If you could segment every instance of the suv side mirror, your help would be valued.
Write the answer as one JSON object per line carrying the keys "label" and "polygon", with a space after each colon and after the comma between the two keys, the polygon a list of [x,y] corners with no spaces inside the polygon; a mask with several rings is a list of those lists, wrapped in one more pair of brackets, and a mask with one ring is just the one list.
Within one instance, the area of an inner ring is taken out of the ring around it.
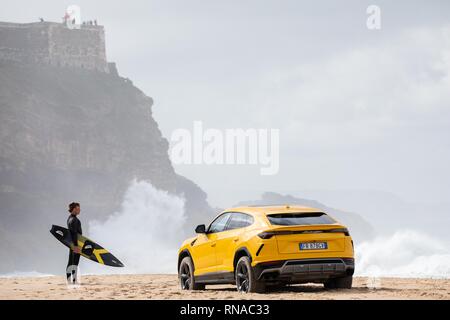
{"label": "suv side mirror", "polygon": [[203,234],[206,233],[206,226],[203,224],[199,225],[198,225],[195,230],[195,232],[199,234]]}

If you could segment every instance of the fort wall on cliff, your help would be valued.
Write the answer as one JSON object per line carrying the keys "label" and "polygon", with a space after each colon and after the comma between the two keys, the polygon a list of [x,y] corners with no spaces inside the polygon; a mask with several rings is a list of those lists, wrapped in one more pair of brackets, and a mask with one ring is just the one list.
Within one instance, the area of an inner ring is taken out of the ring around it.
{"label": "fort wall on cliff", "polygon": [[0,60],[14,61],[26,64],[41,64],[50,65],[58,67],[73,67],[109,73],[109,66],[106,58],[105,39],[105,35],[103,26],[91,25],[81,25],[79,29],[70,29],[65,24],[52,22],[20,23],[16,23],[0,22]]}

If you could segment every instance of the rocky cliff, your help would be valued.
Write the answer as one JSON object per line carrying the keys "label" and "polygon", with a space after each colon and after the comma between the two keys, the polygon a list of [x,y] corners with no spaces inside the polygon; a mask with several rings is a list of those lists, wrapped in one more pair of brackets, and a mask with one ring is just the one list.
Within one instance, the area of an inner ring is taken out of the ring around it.
{"label": "rocky cliff", "polygon": [[48,272],[59,271],[61,266],[54,267],[50,251],[58,245],[47,231],[51,224],[64,223],[67,216],[66,205],[72,201],[81,202],[85,221],[92,219],[103,219],[119,208],[124,192],[133,178],[149,180],[155,187],[185,197],[189,228],[193,226],[200,217],[211,214],[211,209],[206,201],[206,194],[191,181],[176,174],[168,157],[168,142],[162,135],[152,115],[152,100],[130,82],[114,73],[106,73],[92,70],[17,63],[2,61],[0,65],[0,242],[1,258],[0,273],[22,270],[32,270]]}

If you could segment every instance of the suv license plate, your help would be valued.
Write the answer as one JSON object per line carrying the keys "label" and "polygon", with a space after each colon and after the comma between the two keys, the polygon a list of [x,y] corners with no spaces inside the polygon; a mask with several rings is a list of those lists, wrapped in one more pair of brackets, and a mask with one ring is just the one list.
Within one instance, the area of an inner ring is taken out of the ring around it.
{"label": "suv license plate", "polygon": [[300,250],[324,250],[328,249],[327,244],[327,242],[308,242],[306,243],[300,243]]}

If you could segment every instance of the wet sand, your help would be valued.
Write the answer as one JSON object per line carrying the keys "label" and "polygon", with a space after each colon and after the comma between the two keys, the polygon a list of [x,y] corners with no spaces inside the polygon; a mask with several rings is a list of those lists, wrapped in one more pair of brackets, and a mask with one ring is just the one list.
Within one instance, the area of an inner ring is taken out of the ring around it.
{"label": "wet sand", "polygon": [[99,275],[83,276],[80,286],[67,286],[63,276],[8,278],[0,278],[0,299],[78,299],[82,300],[115,299],[251,299],[285,299],[289,300],[304,299],[438,299],[450,299],[450,279],[381,278],[354,277],[353,289],[337,290],[325,290],[321,284],[310,284],[289,286],[281,289],[273,288],[266,294],[242,294],[237,292],[233,286],[224,285],[220,286],[207,286],[205,291],[180,291],[176,275],[143,274],[141,275]]}

